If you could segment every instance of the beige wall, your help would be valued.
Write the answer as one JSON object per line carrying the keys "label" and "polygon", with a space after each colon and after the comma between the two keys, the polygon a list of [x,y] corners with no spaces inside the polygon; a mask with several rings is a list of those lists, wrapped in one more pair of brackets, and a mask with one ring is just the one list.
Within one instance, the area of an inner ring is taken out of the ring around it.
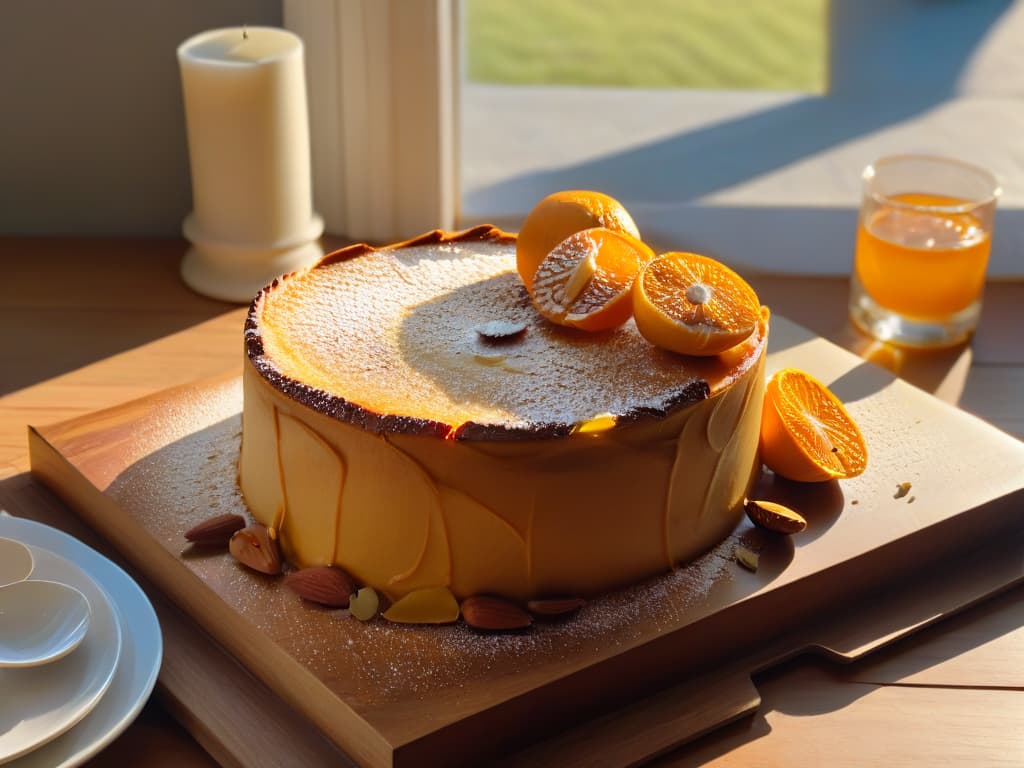
{"label": "beige wall", "polygon": [[175,235],[192,204],[180,82],[174,49],[187,37],[204,29],[242,24],[281,26],[281,0],[4,0],[0,5],[0,235]]}

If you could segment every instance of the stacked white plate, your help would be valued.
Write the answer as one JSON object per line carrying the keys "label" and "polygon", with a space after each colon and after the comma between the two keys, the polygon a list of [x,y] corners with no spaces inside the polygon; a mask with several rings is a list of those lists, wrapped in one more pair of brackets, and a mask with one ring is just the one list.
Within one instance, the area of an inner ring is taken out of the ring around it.
{"label": "stacked white plate", "polygon": [[162,636],[152,604],[131,577],[112,562],[69,535],[48,526],[0,513],[0,537],[17,540],[29,546],[35,563],[31,578],[63,582],[80,590],[92,607],[88,631],[81,645],[64,658],[42,666],[27,668],[0,668],[0,763],[7,768],[66,768],[79,765],[104,748],[135,719],[153,690],[162,658]]}

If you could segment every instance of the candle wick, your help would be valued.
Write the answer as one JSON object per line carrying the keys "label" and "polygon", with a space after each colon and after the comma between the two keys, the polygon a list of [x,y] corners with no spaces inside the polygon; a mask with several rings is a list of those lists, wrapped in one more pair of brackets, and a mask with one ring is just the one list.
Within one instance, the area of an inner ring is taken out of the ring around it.
{"label": "candle wick", "polygon": [[243,25],[243,39],[246,40],[248,39],[247,25]]}

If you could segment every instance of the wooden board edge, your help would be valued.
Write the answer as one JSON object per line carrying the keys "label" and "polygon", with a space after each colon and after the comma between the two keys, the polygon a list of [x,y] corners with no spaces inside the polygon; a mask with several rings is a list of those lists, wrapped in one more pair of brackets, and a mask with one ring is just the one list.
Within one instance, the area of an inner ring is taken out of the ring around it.
{"label": "wooden board edge", "polygon": [[[235,768],[280,768],[328,765],[344,768],[356,765],[306,719],[289,707],[178,608],[159,595],[153,601],[165,635],[165,662],[161,670],[157,695],[168,710],[219,764]],[[194,674],[196,666],[203,670],[201,677]]]}
{"label": "wooden board edge", "polygon": [[[103,530],[105,537],[109,539],[120,549],[125,549],[119,537],[111,538],[106,532],[106,528],[100,528],[92,518],[82,513],[82,505],[75,501],[76,494],[86,494],[95,493],[101,497],[99,501],[105,500],[105,496],[83,475],[78,471],[76,466],[65,458],[61,452],[47,439],[46,432],[56,435],[61,433],[61,428],[66,425],[78,423],[84,419],[89,419],[89,414],[54,426],[53,430],[30,428],[30,454],[32,458],[32,465],[33,473],[49,486],[52,490],[70,503],[94,529]],[[37,471],[37,462],[34,453],[34,447],[36,443],[40,443],[39,450],[49,452],[53,461],[58,464],[67,464],[66,469],[77,476],[75,492],[68,496],[64,494],[62,486],[53,478],[48,480]],[[433,748],[443,744],[447,735],[436,741],[428,737],[418,744],[415,740],[407,744],[399,744],[392,747],[397,755],[410,755],[409,760],[415,762],[416,755],[421,757]],[[929,543],[926,544],[926,549],[929,549],[930,556],[935,557],[952,548],[957,536],[942,536],[933,531]],[[981,516],[987,519],[996,509],[1001,509],[1004,517],[1007,511],[1004,504],[997,504],[987,503],[979,505],[971,511],[978,511],[982,506],[986,508]],[[877,647],[892,641],[896,638],[904,636],[913,632],[925,625],[919,622],[908,627],[902,632],[883,642],[884,638],[878,640]],[[192,389],[205,385],[201,382],[185,385],[166,391],[160,395]],[[97,413],[106,414],[113,414],[124,411],[131,404],[123,404]],[[1010,495],[1016,500],[1015,506],[1019,507],[1024,495],[1024,488]],[[227,381],[236,377],[221,376],[210,379],[205,386],[209,386],[218,381]],[[515,714],[516,706],[504,709],[501,713],[494,713],[500,715]],[[942,528],[943,531],[957,531],[958,525],[951,523]],[[175,597],[174,589],[177,585],[172,584],[172,588],[166,591],[178,600],[182,599],[180,594]],[[631,695],[651,696],[650,688],[641,692],[635,692]],[[898,546],[885,548],[888,553],[900,551]],[[167,556],[166,551],[160,547],[160,552]],[[960,529],[964,528],[964,521],[960,521]],[[244,654],[238,654],[244,660],[248,657]],[[138,402],[146,401],[148,398],[141,398]],[[332,695],[332,704],[337,700]],[[1005,498],[997,501],[1006,502]],[[902,553],[906,554],[905,548]],[[975,532],[975,536],[979,535]]]}
{"label": "wooden board edge", "polygon": [[[672,670],[673,678],[683,691],[691,675],[705,672],[678,668],[680,657],[705,659],[720,674],[738,672],[748,676],[815,649],[817,643],[807,633],[806,625],[819,610],[834,615],[835,602],[863,610],[859,620],[867,628],[876,618],[873,596],[891,584],[924,584],[921,589],[931,589],[919,576],[941,567],[962,550],[967,556],[978,547],[1004,535],[1015,526],[1024,489],[971,509],[972,514],[950,518],[929,527],[927,539],[904,536],[858,559],[856,570],[842,563],[831,569],[832,589],[803,580],[792,584],[763,601],[757,615],[751,615],[735,605],[703,620],[706,625],[702,636],[706,645],[714,637],[716,648],[727,649],[716,657],[712,651],[687,647],[682,653],[673,636],[663,636],[646,644],[643,657],[626,651],[597,665],[602,668],[603,679],[617,686],[623,677],[640,678],[654,671]],[[612,704],[595,686],[593,669],[559,680],[560,700],[585,703],[592,707],[564,728],[568,733],[611,710],[626,712],[633,706],[644,707],[658,689],[672,685],[672,680],[636,686]],[[536,721],[535,710],[552,704],[538,700],[533,690],[466,719],[460,724],[463,734],[483,738],[497,718],[527,723],[540,734],[539,743],[558,737],[551,724]],[[449,738],[443,731],[430,734],[417,743],[404,745],[395,757],[409,755],[409,765],[420,763],[430,754],[448,748]],[[981,595],[969,596],[946,608],[946,616],[1006,587],[984,588]],[[921,621],[911,621],[898,636],[880,638],[873,650],[924,627]],[[685,743],[700,734],[681,733],[679,743]],[[737,625],[748,626],[748,633],[735,633]],[[590,733],[594,742],[603,742],[602,735]],[[913,550],[922,559],[916,561],[908,555]],[[594,749],[594,759],[599,759],[602,750]],[[742,637],[752,639],[745,646]]]}
{"label": "wooden board edge", "polygon": [[[868,655],[976,606],[1024,583],[1024,529],[1017,529],[968,553],[951,569],[946,563],[938,562],[921,574],[911,588],[899,590],[883,590],[865,596],[862,600],[865,609],[872,612],[874,620],[868,623],[848,616],[837,622],[824,622],[808,631],[807,649],[836,663],[849,664],[860,660]],[[908,623],[907,618],[913,610],[920,618]]]}
{"label": "wooden board edge", "polygon": [[[135,398],[69,418],[41,425],[28,425],[30,449],[33,433],[48,443],[53,431],[68,432],[83,424],[91,424],[99,420],[144,406],[149,409],[167,402],[177,402],[183,393],[225,385],[235,380],[241,379],[241,371],[227,371],[222,373],[169,387]],[[56,450],[51,444],[51,449]]]}
{"label": "wooden board edge", "polygon": [[[29,426],[30,473],[64,502],[135,569],[147,573],[149,582],[172,602],[193,612],[198,626],[205,628],[225,618],[212,591],[196,577],[178,579],[172,570],[153,567],[162,560],[173,557],[133,522],[122,520],[126,516],[114,514],[113,503],[69,462],[36,427]],[[240,618],[216,640],[224,643],[225,649],[264,684],[273,689],[278,677],[289,676],[292,687],[302,687],[294,697],[283,698],[286,704],[301,712],[342,750],[363,764],[388,768],[393,764],[393,745],[346,704],[338,699],[307,669],[271,643],[259,649],[248,639],[260,636]],[[120,526],[104,524],[104,518],[109,521],[121,519]],[[200,728],[197,739],[204,737]]]}
{"label": "wooden board edge", "polygon": [[[522,768],[533,765],[598,766],[638,766],[752,713],[756,712],[760,699],[753,677],[801,655],[822,655],[829,661],[845,664],[860,660],[999,595],[1024,582],[1024,534],[1018,531],[1016,536],[992,542],[972,552],[970,568],[957,572],[968,579],[950,594],[941,591],[958,581],[941,565],[923,572],[902,589],[888,594],[880,606],[877,595],[866,595],[839,623],[827,622],[800,627],[778,638],[762,651],[583,723],[529,747],[499,763],[504,768]],[[844,654],[827,646],[830,642],[839,647],[846,632],[855,631],[864,636],[882,611],[889,617],[901,615],[904,605],[923,602],[936,607],[936,613],[927,621],[917,622],[898,632],[889,632]],[[721,714],[717,723],[704,728],[701,720],[688,719],[689,714],[709,706],[708,689],[714,689],[718,698],[711,702],[712,710]],[[743,691],[751,692],[744,704]]]}
{"label": "wooden board edge", "polygon": [[615,768],[640,765],[699,737],[756,712],[760,704],[761,698],[749,675],[741,671],[723,675],[718,671],[668,689],[601,716],[501,760],[498,764],[501,768],[522,768],[539,765],[556,765],[568,768]]}

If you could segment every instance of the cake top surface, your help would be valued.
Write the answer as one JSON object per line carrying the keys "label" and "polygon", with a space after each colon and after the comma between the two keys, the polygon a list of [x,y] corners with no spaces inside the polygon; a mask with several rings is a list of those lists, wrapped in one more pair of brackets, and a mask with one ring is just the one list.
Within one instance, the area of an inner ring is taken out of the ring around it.
{"label": "cake top surface", "polygon": [[515,238],[487,226],[454,235],[436,232],[395,247],[378,249],[358,245],[330,255],[312,269],[282,278],[255,298],[247,324],[247,352],[262,376],[291,396],[323,412],[381,431],[430,431],[469,438],[502,432],[564,432],[606,414],[625,419],[668,411],[699,400],[730,384],[754,362],[763,343],[763,329],[742,354],[707,358],[685,357],[655,348],[640,335],[632,321],[610,332],[590,333],[553,325],[536,312],[515,270]]}

